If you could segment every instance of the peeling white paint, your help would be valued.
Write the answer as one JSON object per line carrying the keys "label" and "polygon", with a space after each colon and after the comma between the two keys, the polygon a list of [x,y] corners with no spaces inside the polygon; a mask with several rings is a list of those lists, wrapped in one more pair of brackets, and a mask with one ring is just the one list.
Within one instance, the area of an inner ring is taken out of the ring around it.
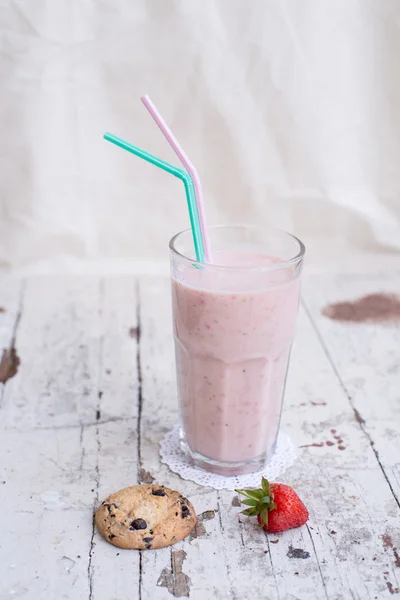
{"label": "peeling white paint", "polygon": [[[20,597],[30,600],[137,600],[166,600],[171,597],[167,587],[156,586],[162,572],[171,571],[172,552],[186,552],[183,568],[192,600],[266,598],[284,600],[390,598],[400,586],[397,551],[400,546],[399,473],[400,440],[399,373],[394,366],[399,357],[400,333],[398,326],[342,325],[321,316],[321,309],[329,303],[367,293],[400,289],[400,271],[385,273],[383,267],[380,274],[360,277],[317,275],[306,279],[304,287],[305,308],[301,308],[283,416],[284,425],[299,447],[304,446],[298,462],[281,478],[295,487],[311,512],[307,527],[268,537],[254,523],[239,516],[240,508],[231,504],[235,494],[206,489],[180,479],[159,462],[158,443],[165,431],[177,421],[168,280],[157,278],[141,279],[139,291],[132,277],[101,278],[81,276],[31,278],[26,284],[21,318],[16,335],[16,346],[22,361],[18,372],[0,391],[0,492],[2,499],[2,527],[0,597]],[[171,548],[140,553],[120,550],[106,543],[92,527],[93,508],[112,491],[137,483],[142,476],[182,491],[192,501],[198,514],[215,510],[215,517],[205,523],[206,535],[193,536]],[[0,303],[7,311],[0,314],[0,350],[10,345],[20,302],[20,283],[16,280],[0,280]],[[140,326],[140,346],[129,330]]]}

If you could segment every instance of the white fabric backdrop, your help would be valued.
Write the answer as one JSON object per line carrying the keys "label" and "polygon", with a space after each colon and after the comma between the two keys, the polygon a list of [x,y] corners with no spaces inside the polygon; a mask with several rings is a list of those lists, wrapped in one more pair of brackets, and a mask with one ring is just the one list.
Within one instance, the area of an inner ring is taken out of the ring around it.
{"label": "white fabric backdrop", "polygon": [[168,238],[188,223],[181,182],[102,140],[102,134],[106,129],[171,161],[177,161],[138,98],[148,92],[194,161],[203,181],[209,222],[250,222],[270,224],[292,231],[304,239],[315,261],[360,252],[400,252],[400,1],[387,0],[0,0],[0,146],[0,264],[15,267],[43,264],[64,265],[70,260],[126,259],[133,265],[141,259],[165,259]]}

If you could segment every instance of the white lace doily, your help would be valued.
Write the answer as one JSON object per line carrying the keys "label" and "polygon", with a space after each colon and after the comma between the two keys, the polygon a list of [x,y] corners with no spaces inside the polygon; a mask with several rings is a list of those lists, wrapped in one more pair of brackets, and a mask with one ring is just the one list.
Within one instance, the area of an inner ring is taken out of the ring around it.
{"label": "white lace doily", "polygon": [[174,472],[179,474],[183,479],[192,481],[200,485],[211,487],[218,490],[226,489],[231,490],[238,488],[255,487],[259,486],[262,475],[271,480],[275,480],[296,461],[297,455],[295,448],[289,436],[280,430],[278,437],[275,451],[268,461],[264,469],[260,472],[230,477],[220,475],[207,472],[193,466],[189,462],[187,457],[182,453],[180,445],[179,425],[175,425],[164,437],[160,443],[160,454],[162,462],[167,465]]}

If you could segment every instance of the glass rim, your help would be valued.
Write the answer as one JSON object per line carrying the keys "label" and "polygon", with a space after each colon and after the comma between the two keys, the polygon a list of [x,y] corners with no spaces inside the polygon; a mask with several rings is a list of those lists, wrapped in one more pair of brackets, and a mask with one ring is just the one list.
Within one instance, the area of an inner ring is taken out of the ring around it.
{"label": "glass rim", "polygon": [[169,246],[171,253],[179,257],[189,264],[203,268],[205,267],[217,270],[242,271],[274,271],[298,264],[303,260],[306,248],[302,241],[294,235],[278,228],[270,227],[263,227],[256,225],[236,224],[230,225],[211,225],[207,229],[250,229],[281,234],[288,238],[292,239],[298,246],[298,251],[296,255],[279,263],[266,266],[242,266],[238,267],[230,265],[223,265],[212,263],[200,262],[185,255],[178,251],[176,247],[176,241],[182,236],[187,233],[191,233],[191,229],[187,228],[177,233],[170,239]]}

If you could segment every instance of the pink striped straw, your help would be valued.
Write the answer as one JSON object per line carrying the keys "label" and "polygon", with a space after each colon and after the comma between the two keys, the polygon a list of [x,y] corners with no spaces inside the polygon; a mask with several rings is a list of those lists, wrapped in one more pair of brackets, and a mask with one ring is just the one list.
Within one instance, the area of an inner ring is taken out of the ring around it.
{"label": "pink striped straw", "polygon": [[164,135],[181,162],[192,178],[195,194],[201,233],[203,240],[205,261],[211,263],[211,253],[210,244],[207,231],[203,196],[202,192],[200,179],[196,169],[188,157],[164,120],[147,94],[141,98],[143,103]]}

